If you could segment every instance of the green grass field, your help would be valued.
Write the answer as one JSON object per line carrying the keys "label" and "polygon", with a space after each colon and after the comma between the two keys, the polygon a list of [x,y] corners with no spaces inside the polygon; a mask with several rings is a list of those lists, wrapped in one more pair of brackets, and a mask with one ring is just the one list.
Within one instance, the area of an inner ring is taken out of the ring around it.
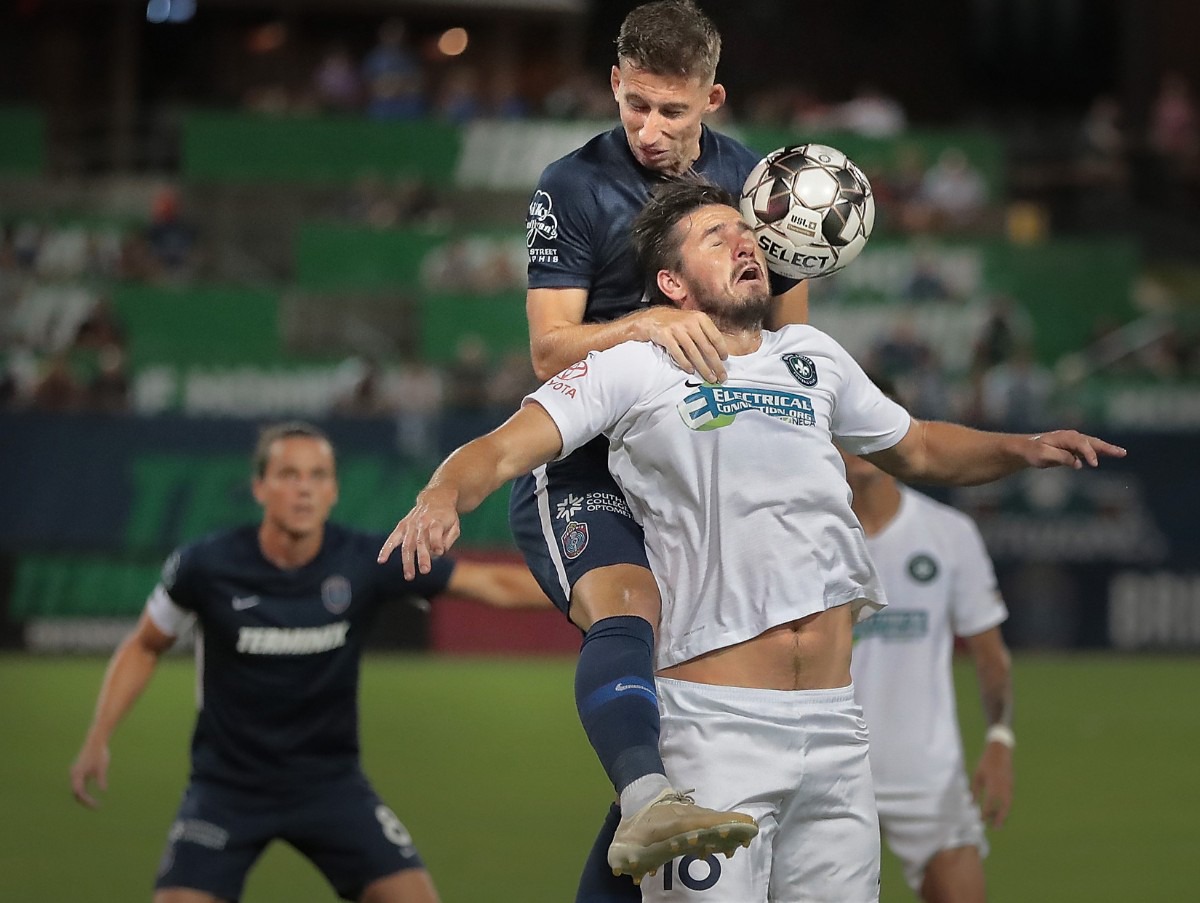
{"label": "green grass field", "polygon": [[[367,774],[414,834],[446,903],[570,903],[577,873],[611,795],[574,716],[570,660],[369,657],[363,672],[363,739]],[[1199,800],[1200,659],[1097,657],[1017,657],[1017,795],[1011,822],[991,836],[993,852],[987,866],[992,901],[1076,903],[1195,899],[1196,804]],[[162,843],[184,784],[194,696],[190,658],[170,658],[113,742],[109,792],[100,811],[84,811],[70,797],[66,772],[83,734],[105,663],[100,658],[0,657],[0,902],[25,903],[147,901]],[[252,873],[243,899],[251,903],[335,900],[316,871],[288,848],[275,844]],[[970,757],[977,755],[982,730],[972,675],[959,666],[960,707]],[[910,901],[897,867],[885,856],[883,900]]]}

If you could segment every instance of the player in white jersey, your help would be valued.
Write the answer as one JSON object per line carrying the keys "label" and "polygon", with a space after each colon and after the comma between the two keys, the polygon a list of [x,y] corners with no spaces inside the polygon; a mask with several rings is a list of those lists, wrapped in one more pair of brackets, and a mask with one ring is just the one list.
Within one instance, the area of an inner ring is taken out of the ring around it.
{"label": "player in white jersey", "polygon": [[[867,535],[868,548],[890,600],[887,610],[857,627],[852,666],[856,697],[863,709],[871,734],[870,756],[882,834],[902,863],[908,885],[927,903],[982,903],[986,898],[982,858],[987,852],[983,820],[971,792],[975,791],[991,826],[1003,825],[1012,797],[1013,698],[1009,654],[998,626],[1008,617],[991,562],[976,524],[967,515],[903,485],[867,461],[846,454],[847,478],[854,494],[853,507]],[[951,665],[955,636],[962,637],[975,662],[988,728],[985,748],[969,789],[958,722]]]}
{"label": "player in white jersey", "polygon": [[399,547],[407,574],[425,571],[459,537],[459,519],[510,478],[567,453],[597,435],[608,436],[612,471],[645,530],[648,555],[664,601],[656,655],[663,756],[673,786],[705,787],[704,806],[747,812],[759,823],[749,854],[724,862],[684,842],[656,880],[642,882],[643,900],[727,903],[801,899],[864,903],[878,899],[879,840],[864,721],[852,695],[850,656],[854,621],[884,604],[834,441],[907,478],[963,483],[993,480],[1026,467],[1097,465],[1099,454],[1124,455],[1124,450],[1071,430],[1031,437],[981,432],[950,424],[917,421],[881,393],[840,345],[811,326],[789,326],[773,334],[761,328],[771,300],[764,259],[729,193],[706,183],[682,180],[661,187],[634,223],[633,238],[651,290],[660,302],[703,312],[726,337],[728,378],[721,386],[704,383],[676,368],[662,348],[633,342],[590,355],[543,385],[503,426],[459,449],[443,462],[379,552],[384,561]]}

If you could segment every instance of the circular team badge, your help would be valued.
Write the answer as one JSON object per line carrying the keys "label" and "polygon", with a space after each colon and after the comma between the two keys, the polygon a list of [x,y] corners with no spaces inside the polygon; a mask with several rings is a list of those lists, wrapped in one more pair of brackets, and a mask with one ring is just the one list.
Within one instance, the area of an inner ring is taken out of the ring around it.
{"label": "circular team badge", "polygon": [[913,579],[919,583],[927,583],[935,579],[939,571],[938,563],[928,554],[920,553],[910,558],[907,565],[908,572]]}
{"label": "circular team badge", "polygon": [[332,614],[337,615],[343,613],[350,605],[352,598],[352,592],[351,585],[348,579],[340,575],[335,575],[326,579],[321,586],[321,596],[326,609]]}

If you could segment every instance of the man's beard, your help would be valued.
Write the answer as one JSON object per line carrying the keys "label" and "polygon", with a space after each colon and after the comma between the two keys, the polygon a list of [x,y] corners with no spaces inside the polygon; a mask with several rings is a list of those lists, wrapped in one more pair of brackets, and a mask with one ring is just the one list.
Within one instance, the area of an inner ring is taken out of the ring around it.
{"label": "man's beard", "polygon": [[697,297],[697,305],[700,310],[708,314],[718,328],[726,333],[746,332],[762,328],[771,309],[772,298],[769,289],[765,288],[739,302],[734,303],[715,301],[711,296]]}

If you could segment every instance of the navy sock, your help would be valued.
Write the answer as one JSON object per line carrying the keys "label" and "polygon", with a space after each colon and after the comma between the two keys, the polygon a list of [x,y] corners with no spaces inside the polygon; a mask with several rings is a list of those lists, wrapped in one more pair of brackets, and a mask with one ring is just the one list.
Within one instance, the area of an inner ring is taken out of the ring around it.
{"label": "navy sock", "polygon": [[649,774],[666,774],[659,750],[659,713],[653,675],[653,629],[647,620],[634,616],[616,616],[599,620],[586,632],[575,673],[575,696],[580,719],[591,744],[618,793],[632,781]]}
{"label": "navy sock", "polygon": [[575,903],[636,903],[642,899],[641,891],[628,875],[615,876],[607,863],[607,853],[621,816],[619,805],[613,804],[585,863],[575,898]]}

